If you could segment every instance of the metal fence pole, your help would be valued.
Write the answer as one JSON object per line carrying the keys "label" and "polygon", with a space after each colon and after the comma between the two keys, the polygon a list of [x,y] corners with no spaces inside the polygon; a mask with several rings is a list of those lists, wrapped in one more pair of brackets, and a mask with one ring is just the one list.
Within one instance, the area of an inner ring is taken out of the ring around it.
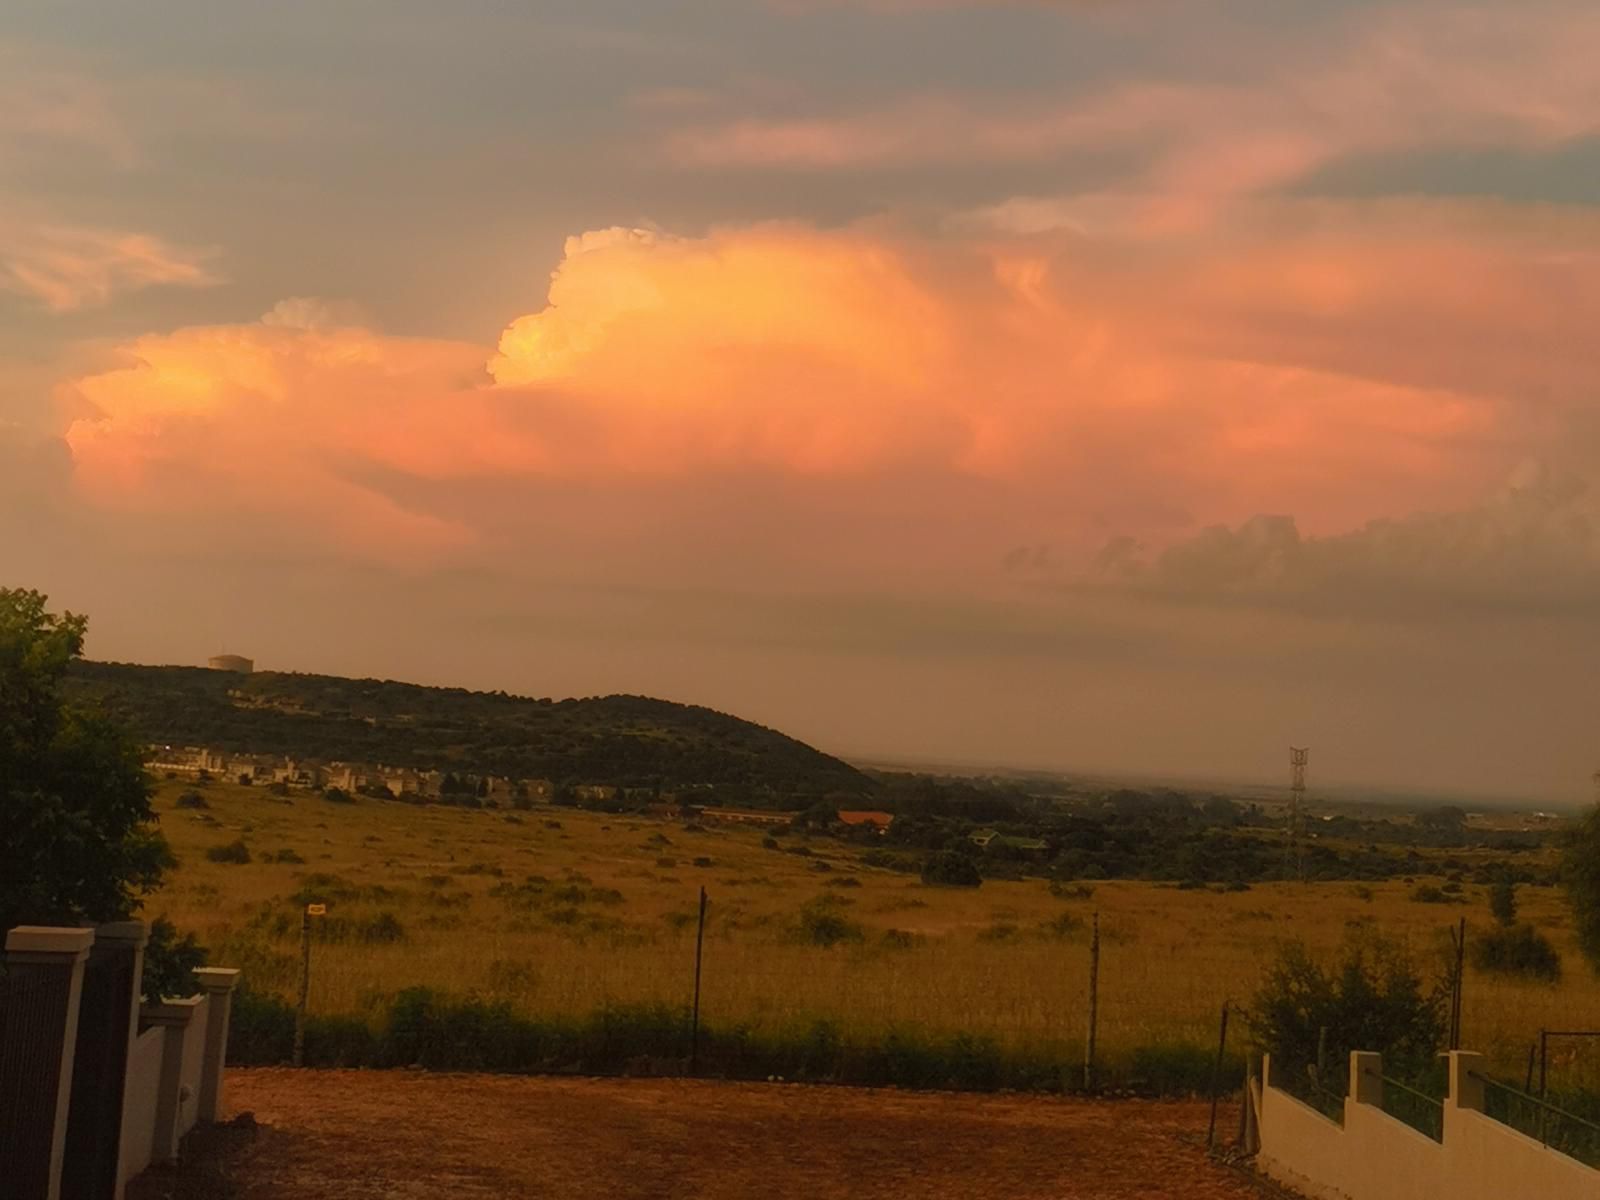
{"label": "metal fence pole", "polygon": [[1229,1004],[1225,1001],[1221,1010],[1221,1016],[1218,1047],[1211,1084],[1211,1106],[1207,1142],[1208,1152],[1214,1150],[1217,1115],[1229,1017]]}
{"label": "metal fence pole", "polygon": [[305,1027],[308,1006],[309,990],[311,912],[308,904],[302,915],[301,942],[301,970],[292,1055],[292,1066],[303,1067]]}
{"label": "metal fence pole", "polygon": [[689,1071],[692,1076],[697,1074],[700,1020],[701,986],[703,959],[703,943],[708,902],[707,890],[702,885],[700,889],[695,959],[694,993],[691,1028],[691,1041]]}
{"label": "metal fence pole", "polygon": [[1095,911],[1093,919],[1090,954],[1088,1005],[1088,1017],[1084,1069],[1084,1087],[1086,1091],[1093,1090],[1094,1082],[1098,1012],[1098,989],[1100,946],[1100,931],[1099,914]]}
{"label": "metal fence pole", "polygon": [[[1549,1032],[1541,1029],[1540,1033],[1539,1056],[1539,1098],[1542,1103],[1547,1101],[1547,1084],[1548,1044]],[[1539,1133],[1541,1142],[1546,1142],[1546,1110],[1541,1106],[1540,1115],[1540,1128]]]}
{"label": "metal fence pole", "polygon": [[1465,928],[1466,921],[1464,917],[1459,920],[1457,935],[1455,939],[1456,958],[1453,984],[1450,1050],[1457,1050],[1461,1049],[1461,1031],[1462,997],[1464,980]]}

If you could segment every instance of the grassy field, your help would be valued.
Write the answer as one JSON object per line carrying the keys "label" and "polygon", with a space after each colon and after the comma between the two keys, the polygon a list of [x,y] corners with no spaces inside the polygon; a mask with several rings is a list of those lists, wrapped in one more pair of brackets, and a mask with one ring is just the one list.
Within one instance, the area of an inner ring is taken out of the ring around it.
{"label": "grassy field", "polygon": [[[214,783],[204,788],[205,810],[175,807],[187,783],[161,784],[155,806],[182,864],[145,910],[198,935],[219,963],[243,967],[256,988],[292,998],[298,980],[299,913],[310,898],[328,901],[314,948],[310,1010],[376,1018],[400,990],[417,985],[500,1000],[531,1016],[579,1016],[607,1005],[690,1004],[697,900],[701,886],[709,895],[702,1010],[707,1024],[777,1031],[826,1017],[859,1038],[901,1029],[980,1035],[1066,1063],[1079,1059],[1085,1025],[1089,927],[1096,912],[1102,929],[1100,1041],[1109,1062],[1164,1044],[1213,1045],[1221,1003],[1248,1000],[1278,945],[1292,938],[1331,951],[1354,929],[1373,925],[1422,956],[1435,956],[1456,918],[1488,924],[1482,888],[1465,886],[1466,905],[1424,904],[1410,898],[1415,884],[1265,884],[1234,892],[1104,881],[1054,894],[1047,883],[988,881],[979,889],[927,888],[914,877],[861,865],[858,849],[826,838],[782,837],[776,848],[760,829],[539,808],[526,812],[425,807],[362,799],[353,804]],[[1560,985],[1509,982],[1468,971],[1464,1004],[1464,1044],[1490,1053],[1498,1070],[1519,1077],[1540,1027],[1600,1027],[1600,985],[1577,955],[1562,897],[1554,888],[1519,888],[1522,912],[1560,946],[1567,969]],[[212,862],[207,852],[242,839],[251,854],[247,863]]]}

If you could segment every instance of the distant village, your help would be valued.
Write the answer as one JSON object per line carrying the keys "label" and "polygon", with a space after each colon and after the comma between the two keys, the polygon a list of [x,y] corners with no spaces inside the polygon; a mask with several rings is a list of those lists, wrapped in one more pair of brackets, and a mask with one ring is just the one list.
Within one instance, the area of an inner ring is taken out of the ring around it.
{"label": "distant village", "polygon": [[[566,801],[575,805],[600,806],[620,802],[647,812],[676,816],[691,811],[698,819],[775,827],[791,826],[796,814],[781,811],[736,809],[698,805],[688,796],[663,796],[654,789],[626,789],[607,784],[580,784],[566,788],[563,796],[549,779],[515,779],[503,776],[344,762],[320,762],[283,756],[166,745],[149,746],[148,770],[170,779],[221,780],[247,786],[266,786],[282,792],[294,790],[471,807],[523,808]],[[888,812],[843,810],[838,813],[839,823],[883,833],[894,820]]]}

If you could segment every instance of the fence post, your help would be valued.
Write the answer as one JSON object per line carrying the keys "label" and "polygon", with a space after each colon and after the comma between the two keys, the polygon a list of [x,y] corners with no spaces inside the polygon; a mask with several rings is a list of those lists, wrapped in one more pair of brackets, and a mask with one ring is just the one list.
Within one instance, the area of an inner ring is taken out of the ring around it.
{"label": "fence post", "polygon": [[1466,922],[1464,917],[1459,920],[1458,930],[1454,932],[1456,956],[1454,968],[1450,1039],[1449,1049],[1453,1051],[1461,1049],[1461,1037],[1462,999],[1464,980],[1465,928]]}
{"label": "fence post", "polygon": [[1217,1113],[1220,1096],[1221,1078],[1226,1042],[1229,1014],[1229,1005],[1226,1000],[1222,1006],[1218,1048],[1211,1083],[1211,1104],[1207,1143],[1208,1152],[1214,1150]]}
{"label": "fence post", "polygon": [[60,1193],[83,976],[94,934],[92,930],[19,926],[6,934],[7,998],[4,1037],[0,1045],[0,1157],[7,1171],[7,1200],[57,1200]]}
{"label": "fence post", "polygon": [[207,967],[195,969],[194,974],[196,981],[205,993],[207,1012],[204,1054],[198,1105],[198,1121],[213,1122],[219,1120],[223,1091],[223,1075],[231,1011],[232,995],[240,979],[239,969]]}
{"label": "fence post", "polygon": [[1092,1092],[1094,1085],[1098,1012],[1098,987],[1100,944],[1100,930],[1099,915],[1097,911],[1093,915],[1092,933],[1090,947],[1090,961],[1087,1026],[1084,1069],[1084,1089]]}
{"label": "fence post", "polygon": [[691,1076],[697,1075],[700,1019],[701,986],[703,955],[703,942],[708,902],[707,890],[702,885],[700,889],[695,959],[695,968],[691,1031],[691,1048],[689,1070]]}

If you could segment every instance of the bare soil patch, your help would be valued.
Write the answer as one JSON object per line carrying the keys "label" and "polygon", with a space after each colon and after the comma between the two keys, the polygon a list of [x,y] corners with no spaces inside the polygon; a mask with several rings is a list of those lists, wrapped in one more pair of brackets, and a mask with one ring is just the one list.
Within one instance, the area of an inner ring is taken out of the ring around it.
{"label": "bare soil patch", "polygon": [[[677,1200],[960,1197],[972,1200],[1246,1200],[1260,1195],[1248,1180],[1208,1161],[1202,1148],[1208,1106],[1197,1102],[1091,1101],[1019,1095],[990,1096],[675,1080],[592,1080],[446,1074],[252,1069],[228,1073],[229,1110],[253,1113],[259,1126],[218,1127],[199,1136],[183,1168],[148,1172],[129,1189],[129,1200],[348,1200],[514,1197]],[[1237,1113],[1225,1113],[1222,1128],[1231,1129]]]}

